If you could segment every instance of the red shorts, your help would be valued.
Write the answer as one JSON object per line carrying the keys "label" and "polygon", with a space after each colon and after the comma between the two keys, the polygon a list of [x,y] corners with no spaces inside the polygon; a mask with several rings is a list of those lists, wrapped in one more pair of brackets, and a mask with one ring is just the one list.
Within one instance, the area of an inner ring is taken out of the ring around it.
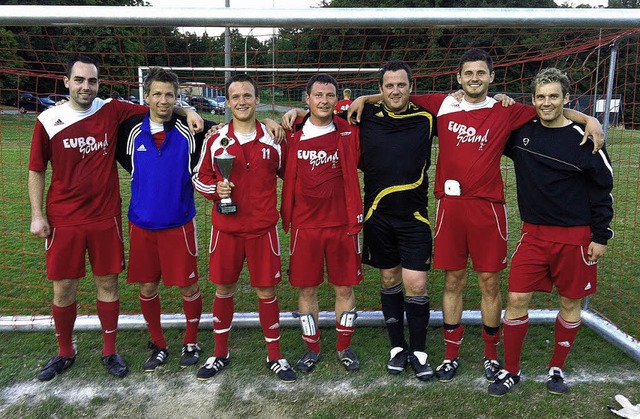
{"label": "red shorts", "polygon": [[246,257],[251,287],[269,287],[276,286],[282,279],[280,255],[280,246],[277,226],[274,226],[261,236],[253,238],[247,238],[222,232],[212,226],[211,239],[209,248],[210,258],[210,280],[215,284],[232,284],[238,280]]}
{"label": "red shorts", "polygon": [[139,283],[158,282],[162,277],[163,285],[183,287],[188,286],[198,281],[197,254],[197,232],[194,219],[184,225],[179,227],[157,230],[150,230],[141,228],[129,222],[130,247],[127,279],[127,283]]}
{"label": "red shorts", "polygon": [[92,271],[95,276],[102,276],[121,273],[125,265],[121,215],[111,218],[81,225],[52,227],[52,234],[45,240],[47,272],[47,276],[49,280],[78,279],[86,276],[86,254],[88,250]]}
{"label": "red shorts", "polygon": [[597,262],[590,262],[587,255],[588,243],[582,245],[559,243],[544,240],[529,233],[524,232],[516,247],[512,259],[508,284],[509,292],[527,293],[536,291],[551,292],[554,284],[561,296],[573,299],[579,299],[594,293],[597,287]]}
{"label": "red shorts", "polygon": [[292,285],[298,287],[309,287],[321,285],[324,280],[324,267],[326,259],[327,275],[329,283],[339,286],[354,286],[359,284],[363,278],[361,260],[361,251],[359,235],[348,235],[345,227],[336,227],[332,228],[304,229],[292,229],[290,236],[290,262],[289,277]]}
{"label": "red shorts", "polygon": [[506,268],[507,262],[507,212],[506,205],[473,198],[460,198],[444,197],[438,201],[436,216],[436,224],[434,230],[434,253],[433,266],[437,269],[454,271],[466,269],[469,255],[471,258],[475,272],[498,272]]}

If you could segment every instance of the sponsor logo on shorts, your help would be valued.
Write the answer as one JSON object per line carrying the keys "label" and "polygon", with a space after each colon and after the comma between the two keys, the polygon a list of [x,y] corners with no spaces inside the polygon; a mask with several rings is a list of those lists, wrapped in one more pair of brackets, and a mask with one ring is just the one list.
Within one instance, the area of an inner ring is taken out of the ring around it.
{"label": "sponsor logo on shorts", "polygon": [[584,290],[586,291],[591,289],[592,287],[592,285],[590,281],[585,287]]}
{"label": "sponsor logo on shorts", "polygon": [[195,272],[193,272],[187,277],[190,279],[194,278],[196,277]]}
{"label": "sponsor logo on shorts", "polygon": [[277,278],[281,278],[281,272],[279,271],[275,274],[274,278],[279,279]]}

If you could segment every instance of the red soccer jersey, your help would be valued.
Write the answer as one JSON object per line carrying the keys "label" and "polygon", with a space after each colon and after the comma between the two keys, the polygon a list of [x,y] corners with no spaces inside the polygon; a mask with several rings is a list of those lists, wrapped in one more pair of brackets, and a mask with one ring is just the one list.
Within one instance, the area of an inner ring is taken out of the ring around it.
{"label": "red soccer jersey", "polygon": [[500,167],[500,159],[511,132],[519,128],[536,116],[535,108],[527,105],[517,104],[504,108],[501,103],[489,97],[481,103],[473,104],[465,101],[459,102],[450,96],[442,94],[411,96],[411,101],[437,115],[437,124],[439,151],[434,189],[434,193],[437,199],[444,197],[444,184],[446,180],[455,180],[459,182],[462,196],[481,198],[496,202],[504,202],[504,190]]}
{"label": "red soccer jersey", "polygon": [[348,99],[343,99],[339,101],[338,101],[335,106],[334,108],[334,112],[339,113],[346,111],[352,103],[352,100]]}
{"label": "red soccer jersey", "polygon": [[346,225],[348,221],[346,207],[343,177],[338,145],[338,132],[335,131],[309,139],[301,138],[297,152],[297,172],[295,190],[295,203],[293,207],[292,226],[296,228],[315,228],[332,227]]}
{"label": "red soccer jersey", "polygon": [[254,139],[247,141],[234,133],[232,121],[204,143],[199,162],[195,169],[192,179],[195,189],[208,199],[218,202],[220,198],[216,191],[216,184],[224,179],[215,166],[215,157],[223,152],[220,140],[226,136],[231,139],[227,152],[235,157],[229,179],[235,185],[231,193],[231,200],[239,206],[236,214],[219,214],[214,205],[212,212],[212,226],[223,232],[249,238],[262,235],[277,223],[279,216],[277,209],[277,175],[282,165],[282,149],[267,132],[265,126],[256,121],[256,134]]}
{"label": "red soccer jersey", "polygon": [[47,218],[52,226],[77,225],[112,217],[121,213],[121,203],[118,174],[115,162],[115,150],[119,126],[121,122],[134,115],[147,113],[147,107],[116,100],[107,100],[95,99],[90,109],[83,111],[76,111],[67,103],[47,110],[38,116],[34,130],[30,157],[29,170],[43,172],[51,161],[52,175],[46,201]]}

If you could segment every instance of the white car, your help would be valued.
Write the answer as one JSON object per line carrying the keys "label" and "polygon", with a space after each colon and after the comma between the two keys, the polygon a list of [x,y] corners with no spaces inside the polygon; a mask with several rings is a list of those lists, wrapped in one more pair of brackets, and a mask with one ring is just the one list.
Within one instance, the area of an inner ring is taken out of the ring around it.
{"label": "white car", "polygon": [[196,111],[197,111],[195,107],[190,105],[189,103],[184,100],[178,99],[176,102],[176,106],[186,108],[191,110],[195,112]]}

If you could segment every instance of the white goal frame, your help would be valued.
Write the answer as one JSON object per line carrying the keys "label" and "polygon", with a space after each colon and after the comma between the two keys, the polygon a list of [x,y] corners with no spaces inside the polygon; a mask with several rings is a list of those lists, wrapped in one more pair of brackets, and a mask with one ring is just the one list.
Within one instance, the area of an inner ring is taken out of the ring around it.
{"label": "white goal frame", "polygon": [[[217,27],[306,27],[327,28],[346,27],[379,28],[402,27],[410,28],[441,27],[472,27],[476,26],[495,27],[563,27],[622,28],[637,29],[640,25],[640,9],[587,9],[441,8],[336,8],[244,10],[241,14],[229,8],[169,8],[127,7],[107,6],[0,6],[0,26],[40,26],[63,25],[96,26],[118,26]],[[599,335],[619,348],[635,360],[640,361],[640,342],[589,308],[587,303],[582,312],[582,321]],[[0,316],[0,331],[20,331],[53,330],[53,319],[49,316]],[[553,324],[558,310],[531,310],[529,316],[532,323]],[[233,324],[237,327],[259,327],[258,313],[235,313]],[[142,329],[146,327],[142,315],[121,315],[119,325],[120,329]],[[358,325],[383,326],[384,320],[381,311],[359,313]],[[97,316],[80,316],[76,323],[76,330],[101,330]],[[291,68],[281,69],[277,68],[253,69],[242,67],[212,67],[209,71],[239,71],[292,72]],[[163,327],[185,327],[184,315],[166,314],[161,316]],[[463,324],[481,325],[480,311],[464,311],[462,319]],[[333,312],[321,312],[320,326],[333,326],[336,319]],[[298,326],[298,321],[285,313],[281,313],[282,326]],[[433,311],[430,326],[442,325],[442,312]],[[212,315],[204,314],[200,324],[202,328],[212,328]],[[334,73],[349,71],[341,68],[329,68],[321,70]],[[299,69],[299,71],[317,71],[320,69]]]}

